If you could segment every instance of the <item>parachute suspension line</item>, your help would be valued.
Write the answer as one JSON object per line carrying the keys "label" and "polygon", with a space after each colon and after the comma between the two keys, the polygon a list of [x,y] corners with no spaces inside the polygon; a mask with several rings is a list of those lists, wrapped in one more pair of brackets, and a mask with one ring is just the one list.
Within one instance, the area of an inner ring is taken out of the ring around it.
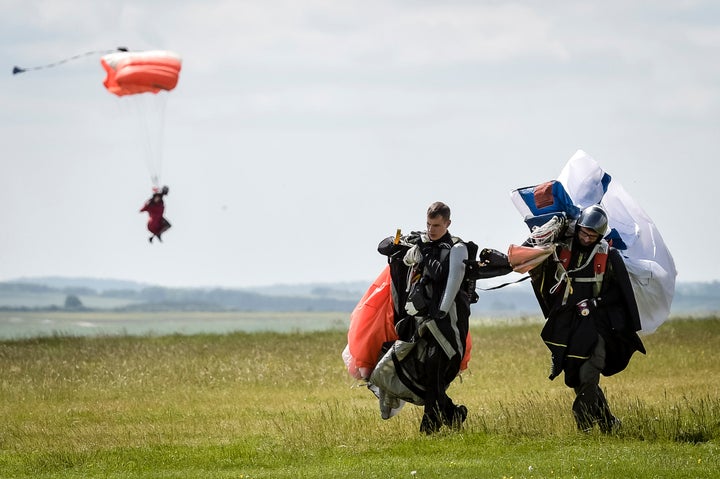
{"label": "parachute suspension line", "polygon": [[487,288],[483,288],[477,287],[476,290],[486,291],[490,291],[499,289],[510,285],[519,283],[531,278],[530,277],[529,275],[522,277],[516,281],[508,282],[493,287]]}
{"label": "parachute suspension line", "polygon": [[163,91],[156,93],[147,93],[139,95],[145,97],[146,103],[150,105],[147,107],[148,113],[144,120],[145,124],[147,150],[148,152],[147,160],[153,185],[159,188],[162,176],[164,134],[165,112],[165,108],[167,101],[167,97]]}
{"label": "parachute suspension line", "polygon": [[126,106],[129,110],[133,110],[131,117],[137,119],[132,122],[135,126],[140,144],[141,153],[153,187],[161,188],[162,177],[162,152],[165,110],[167,99],[165,92],[156,93],[144,93],[119,97],[119,103]]}
{"label": "parachute suspension line", "polygon": [[13,75],[14,75],[28,71],[41,70],[41,69],[52,68],[77,59],[81,58],[85,56],[96,55],[103,55],[111,53],[118,51],[128,51],[127,47],[117,47],[117,49],[111,50],[102,50],[90,51],[60,60],[56,62],[44,65],[37,66],[24,68],[18,66],[14,66],[12,71]]}

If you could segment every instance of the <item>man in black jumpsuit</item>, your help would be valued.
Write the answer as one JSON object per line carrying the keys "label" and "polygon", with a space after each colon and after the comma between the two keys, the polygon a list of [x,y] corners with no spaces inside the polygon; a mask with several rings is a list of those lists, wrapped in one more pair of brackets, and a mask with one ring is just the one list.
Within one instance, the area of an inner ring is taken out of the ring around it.
{"label": "man in black jumpsuit", "polygon": [[570,236],[558,244],[554,254],[530,272],[533,288],[547,321],[540,335],[552,353],[551,380],[564,371],[566,385],[574,389],[576,396],[572,409],[579,430],[590,431],[595,423],[607,434],[619,425],[619,421],[611,412],[606,399],[599,385],[600,375],[610,376],[625,369],[634,351],[646,352],[637,333],[641,328],[638,310],[629,277],[622,257],[617,249],[610,247],[603,237],[607,233],[608,221],[606,213],[600,205],[592,205],[582,211]]}
{"label": "man in black jumpsuit", "polygon": [[465,260],[469,259],[467,246],[458,238],[451,236],[448,230],[450,223],[450,208],[442,202],[434,202],[427,210],[427,232],[413,234],[401,245],[393,242],[393,238],[383,239],[378,248],[379,252],[389,257],[393,282],[393,303],[395,307],[396,328],[401,340],[414,341],[420,338],[426,342],[425,353],[422,362],[421,378],[412,378],[423,386],[424,412],[419,431],[430,434],[439,430],[442,426],[459,427],[466,418],[468,409],[464,406],[456,406],[445,391],[460,371],[461,361],[464,357],[469,326],[470,298],[464,281],[465,273]]}

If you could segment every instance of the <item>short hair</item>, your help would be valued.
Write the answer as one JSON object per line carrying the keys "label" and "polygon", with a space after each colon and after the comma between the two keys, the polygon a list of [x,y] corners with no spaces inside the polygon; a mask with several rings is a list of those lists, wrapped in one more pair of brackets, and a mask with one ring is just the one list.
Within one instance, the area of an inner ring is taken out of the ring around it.
{"label": "short hair", "polygon": [[427,212],[427,217],[434,218],[440,216],[445,220],[449,220],[451,215],[451,211],[449,206],[442,202],[436,201],[429,206]]}

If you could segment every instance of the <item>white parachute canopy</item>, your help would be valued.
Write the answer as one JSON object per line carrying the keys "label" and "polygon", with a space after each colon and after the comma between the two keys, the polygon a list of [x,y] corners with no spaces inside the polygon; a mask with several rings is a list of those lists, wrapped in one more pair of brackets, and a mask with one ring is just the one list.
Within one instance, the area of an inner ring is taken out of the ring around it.
{"label": "white parachute canopy", "polygon": [[641,333],[648,334],[652,333],[668,318],[675,288],[675,282],[677,273],[672,256],[653,221],[630,195],[625,190],[620,183],[605,173],[595,160],[582,150],[578,150],[564,167],[557,179],[564,187],[575,204],[581,208],[600,203],[608,214],[610,228],[614,228],[628,248],[620,251],[627,267],[639,310],[642,328]]}

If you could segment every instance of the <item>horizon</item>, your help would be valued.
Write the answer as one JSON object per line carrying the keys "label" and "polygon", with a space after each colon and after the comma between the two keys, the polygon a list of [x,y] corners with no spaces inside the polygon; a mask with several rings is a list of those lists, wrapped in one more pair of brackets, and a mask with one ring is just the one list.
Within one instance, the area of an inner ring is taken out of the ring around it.
{"label": "horizon", "polygon": [[[124,283],[150,288],[181,289],[219,289],[236,290],[291,287],[301,288],[305,287],[335,285],[340,286],[344,285],[358,287],[365,291],[373,285],[373,279],[365,280],[361,279],[350,281],[336,281],[320,282],[316,281],[295,283],[283,282],[236,287],[219,285],[170,286],[161,284],[147,283],[118,278],[100,277],[68,277],[51,275],[53,276],[21,277],[0,280],[0,284],[34,284],[45,285],[55,282],[67,281],[81,283],[86,282],[91,283],[95,282]],[[694,281],[686,281],[678,280],[675,286],[688,285],[709,285],[720,283],[720,280]],[[478,280],[478,288],[489,288],[508,281],[499,281],[494,278]],[[530,289],[529,283],[522,282],[515,284],[508,284],[504,289]],[[89,286],[81,286],[100,291],[112,290],[112,288],[96,289]],[[514,273],[521,277],[522,275]]]}

